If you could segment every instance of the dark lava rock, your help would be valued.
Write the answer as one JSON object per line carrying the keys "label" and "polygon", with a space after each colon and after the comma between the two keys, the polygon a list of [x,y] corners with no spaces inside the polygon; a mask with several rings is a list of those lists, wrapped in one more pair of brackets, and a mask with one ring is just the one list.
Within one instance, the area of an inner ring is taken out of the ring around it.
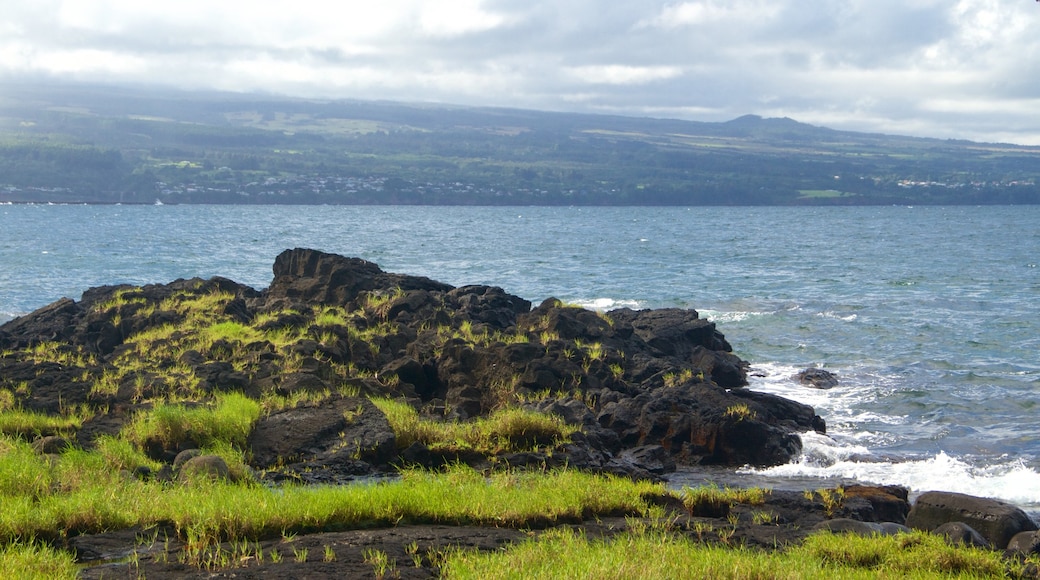
{"label": "dark lava rock", "polygon": [[[88,449],[98,436],[117,433],[133,416],[172,394],[186,406],[209,405],[220,392],[237,391],[255,399],[276,395],[309,401],[346,388],[367,396],[394,396],[424,409],[429,419],[470,420],[519,403],[557,416],[583,430],[561,447],[514,454],[508,460],[525,464],[562,464],[647,478],[671,470],[676,463],[731,465],[774,465],[789,461],[802,450],[797,432],[826,429],[811,407],[745,388],[747,367],[714,324],[690,309],[622,310],[599,313],[547,299],[537,306],[498,287],[478,285],[455,287],[426,278],[384,272],[370,261],[296,248],[276,257],[271,286],[262,292],[223,278],[181,280],[141,287],[109,286],[86,290],[78,303],[67,298],[0,326],[0,384],[21,408],[55,414],[82,404],[98,412],[75,435],[74,443]],[[248,443],[253,467],[282,470],[282,476],[322,472],[313,479],[353,476],[414,459],[428,465],[449,459],[416,448],[399,457],[386,417],[366,399],[333,395],[330,399],[272,413],[256,422]],[[200,446],[189,438],[172,443],[146,442],[144,452],[169,464],[178,452]],[[221,325],[211,341],[193,341],[199,315]],[[26,348],[46,342],[58,344],[52,361],[26,355]],[[177,306],[192,300],[191,309],[219,294],[211,313],[187,313]],[[164,332],[141,354],[136,333],[166,328]],[[455,459],[478,463],[502,458],[455,455]],[[884,511],[876,502],[863,500],[860,510]],[[118,376],[106,389],[95,388],[103,376]],[[121,375],[116,371],[138,361],[147,364]],[[327,317],[326,306],[343,307]]]}
{"label": "dark lava rock", "polygon": [[307,467],[326,464],[341,464],[345,466],[345,475],[356,475],[371,470],[371,465],[384,465],[395,457],[395,436],[384,414],[365,397],[340,397],[319,403],[304,403],[297,407],[272,413],[258,422],[248,440],[254,466],[261,468],[284,466],[289,469],[301,471]]}
{"label": "dark lava rock", "polygon": [[958,493],[933,491],[920,495],[907,516],[906,525],[912,528],[927,531],[934,531],[942,525],[951,522],[960,522],[976,530],[989,544],[998,549],[1004,549],[1015,535],[1024,531],[1035,531],[1037,527],[1023,510],[1005,502]]}
{"label": "dark lava rock", "polygon": [[376,264],[357,258],[350,258],[308,249],[296,249],[283,251],[276,259],[274,265],[274,279],[265,293],[265,299],[269,305],[273,303],[296,304],[318,304],[345,305],[356,299],[363,292],[381,289],[399,288],[405,290],[449,291],[453,287],[426,278],[385,273]]}
{"label": "dark lava rock", "polygon": [[829,389],[839,385],[838,377],[833,373],[824,369],[814,368],[810,368],[801,371],[796,375],[796,379],[802,384],[813,388],[822,389]]}
{"label": "dark lava rock", "polygon": [[221,479],[230,479],[230,471],[228,466],[224,459],[215,455],[199,455],[191,458],[184,462],[180,467],[178,474],[178,481],[183,482],[189,482],[198,478]]}
{"label": "dark lava rock", "polygon": [[1040,532],[1034,531],[1025,531],[1017,534],[1011,539],[1007,547],[1007,551],[1027,556],[1032,554],[1036,554],[1040,553]]}
{"label": "dark lava rock", "polygon": [[59,454],[71,447],[70,441],[60,436],[52,435],[39,438],[33,441],[32,446],[35,452],[43,454]]}
{"label": "dark lava rock", "polygon": [[990,548],[990,543],[977,531],[967,524],[960,522],[947,522],[932,530],[933,534],[943,536],[949,544],[970,546],[982,548]]}

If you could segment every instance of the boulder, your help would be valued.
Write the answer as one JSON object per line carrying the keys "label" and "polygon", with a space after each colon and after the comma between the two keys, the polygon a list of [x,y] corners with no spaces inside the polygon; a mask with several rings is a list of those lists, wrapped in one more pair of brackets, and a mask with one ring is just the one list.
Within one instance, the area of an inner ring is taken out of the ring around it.
{"label": "boulder", "polygon": [[282,252],[275,260],[273,268],[274,279],[264,294],[264,301],[267,306],[302,304],[345,305],[353,301],[363,292],[381,289],[421,290],[447,292],[452,286],[421,277],[390,274],[383,271],[374,263],[358,258],[349,258],[310,249],[294,249]]}
{"label": "boulder", "polygon": [[1026,556],[1040,553],[1040,532],[1036,531],[1025,531],[1017,534],[1011,539],[1007,547],[1007,551],[1019,554]]}
{"label": "boulder", "polygon": [[34,451],[41,454],[60,454],[72,446],[66,438],[55,435],[47,436],[41,437],[33,441],[32,446]]}
{"label": "boulder", "polygon": [[230,479],[230,470],[223,458],[215,455],[198,455],[188,460],[181,465],[177,477],[178,481],[183,482],[189,482],[195,479],[203,478],[216,479]]}
{"label": "boulder", "polygon": [[813,527],[814,530],[825,530],[834,533],[848,533],[862,536],[887,535],[885,529],[880,524],[872,522],[867,522],[846,518],[836,518],[823,521]]}
{"label": "boulder", "polygon": [[870,507],[870,513],[861,518],[879,522],[889,522],[899,524],[905,523],[906,517],[910,510],[910,505],[908,501],[908,489],[898,486],[883,486],[849,485],[844,487],[846,502],[857,499],[865,500]]}
{"label": "boulder", "polygon": [[623,446],[660,445],[682,461],[695,464],[772,466],[789,462],[801,452],[801,442],[798,436],[780,427],[767,408],[714,385],[699,383],[692,383],[673,388],[661,388],[604,405],[597,418],[600,426],[616,431]]}
{"label": "boulder", "polygon": [[990,548],[990,543],[977,531],[967,524],[959,522],[948,522],[940,525],[932,531],[933,534],[943,536],[950,545],[959,545],[983,548]]}
{"label": "boulder", "polygon": [[304,403],[294,408],[277,411],[259,420],[246,443],[253,454],[252,465],[261,468],[311,462],[334,462],[342,460],[359,460],[375,465],[385,464],[393,458],[396,438],[384,414],[369,399],[362,397],[336,397],[321,403]]}
{"label": "boulder", "polygon": [[813,388],[822,389],[829,389],[839,385],[838,377],[833,373],[824,369],[814,368],[809,368],[799,372],[795,378],[802,384]]}
{"label": "boulder", "polygon": [[997,500],[977,497],[959,493],[932,491],[920,495],[907,516],[906,525],[912,528],[927,531],[934,531],[943,524],[954,522],[960,522],[974,529],[991,545],[997,549],[1004,549],[1015,535],[1024,531],[1035,531],[1037,527],[1023,510],[1010,504]]}

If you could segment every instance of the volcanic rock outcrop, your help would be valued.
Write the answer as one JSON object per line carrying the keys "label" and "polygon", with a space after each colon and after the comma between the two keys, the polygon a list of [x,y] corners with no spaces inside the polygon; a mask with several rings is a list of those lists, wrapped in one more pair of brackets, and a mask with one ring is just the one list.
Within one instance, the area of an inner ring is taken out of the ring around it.
{"label": "volcanic rock outcrop", "polygon": [[[363,474],[398,464],[452,461],[560,465],[645,476],[674,469],[674,464],[773,465],[789,461],[801,451],[799,431],[824,431],[824,423],[808,406],[746,389],[746,366],[715,326],[692,310],[671,309],[594,312],[549,298],[536,306],[495,286],[452,286],[421,277],[387,273],[369,261],[296,248],[276,257],[271,286],[262,292],[223,278],[180,280],[161,285],[104,287],[87,290],[78,302],[66,298],[0,326],[0,403],[54,415],[80,409],[86,418],[67,435],[78,445],[90,447],[100,435],[117,433],[143,412],[160,404],[204,407],[222,394],[236,392],[268,404],[243,444],[254,469],[295,473]],[[382,412],[368,401],[371,396],[397,397],[434,421],[467,421],[513,406],[558,416],[581,429],[558,447],[499,457],[443,456],[415,444],[402,448]],[[199,440],[142,442],[151,457],[166,462]]]}

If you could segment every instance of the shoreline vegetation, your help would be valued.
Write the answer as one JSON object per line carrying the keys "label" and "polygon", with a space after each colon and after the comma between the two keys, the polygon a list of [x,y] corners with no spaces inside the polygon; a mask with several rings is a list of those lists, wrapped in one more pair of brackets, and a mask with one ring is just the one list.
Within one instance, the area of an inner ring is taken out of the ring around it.
{"label": "shoreline vegetation", "polygon": [[836,131],[787,119],[766,119],[750,115],[720,123],[382,102],[289,100],[257,95],[153,91],[126,88],[52,84],[10,84],[0,102],[0,202],[219,204],[652,206],[751,205],[971,205],[1040,203],[1040,173],[1034,161],[1040,148]]}
{"label": "shoreline vegetation", "polygon": [[[537,307],[493,287],[453,287],[428,279],[386,273],[368,262],[298,248],[276,258],[272,285],[262,293],[221,278],[89,289],[78,302],[65,299],[0,326],[0,576],[41,578],[184,577],[566,578],[613,577],[845,578],[900,577],[1038,578],[1035,526],[1008,506],[978,498],[924,497],[911,508],[904,488],[860,486],[799,491],[705,487],[670,489],[660,479],[677,465],[767,465],[785,462],[801,448],[796,431],[826,428],[809,407],[744,389],[744,363],[732,355],[722,334],[691,311],[594,312],[549,299]],[[967,501],[959,516],[941,511]]]}

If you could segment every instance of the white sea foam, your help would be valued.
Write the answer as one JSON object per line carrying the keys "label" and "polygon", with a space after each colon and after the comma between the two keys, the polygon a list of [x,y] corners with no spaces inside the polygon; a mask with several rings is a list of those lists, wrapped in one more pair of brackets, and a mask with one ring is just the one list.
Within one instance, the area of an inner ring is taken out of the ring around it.
{"label": "white sea foam", "polygon": [[843,315],[839,313],[831,311],[824,311],[816,314],[816,316],[827,318],[835,319],[847,322],[852,322],[858,319],[858,315],[854,314],[848,315]]}
{"label": "white sea foam", "polygon": [[633,300],[618,300],[610,298],[593,298],[595,299],[579,300],[574,301],[576,304],[589,309],[603,312],[620,308],[630,308],[637,309],[641,307],[640,302]]}
{"label": "white sea foam", "polygon": [[941,451],[930,457],[901,461],[872,456],[866,447],[843,445],[824,435],[806,433],[802,435],[804,452],[795,462],[763,470],[747,468],[740,471],[768,478],[797,478],[848,479],[870,484],[906,486],[914,493],[929,491],[948,491],[995,498],[1033,509],[1040,507],[1040,474],[1026,465],[1022,460],[1008,458],[1005,462],[983,466],[972,465],[969,461],[951,456]]}
{"label": "white sea foam", "polygon": [[724,324],[728,323],[741,322],[755,317],[764,316],[775,314],[775,312],[736,311],[724,311],[708,309],[698,309],[698,313],[701,317],[715,322]]}

